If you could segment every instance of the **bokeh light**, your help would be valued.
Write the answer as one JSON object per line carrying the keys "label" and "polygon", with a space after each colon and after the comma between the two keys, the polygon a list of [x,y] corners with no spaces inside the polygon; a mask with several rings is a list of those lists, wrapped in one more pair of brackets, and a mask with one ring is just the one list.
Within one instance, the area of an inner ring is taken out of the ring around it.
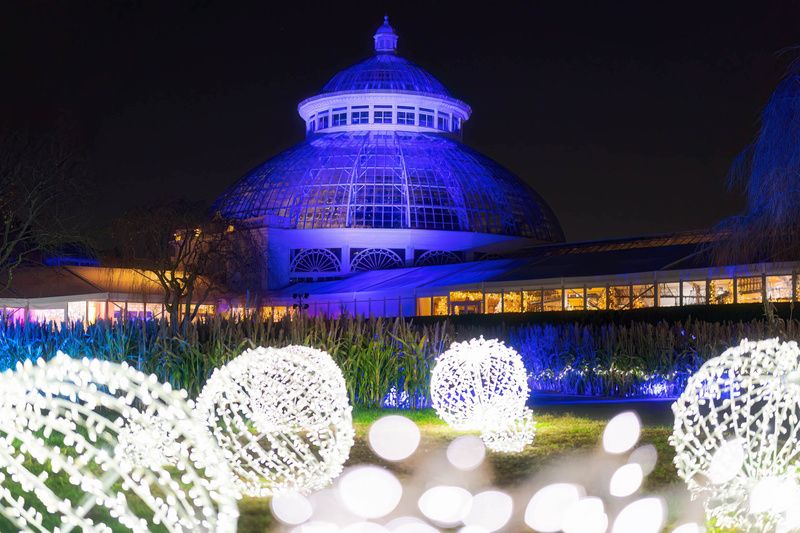
{"label": "bokeh light", "polygon": [[608,527],[608,517],[605,511],[603,502],[600,498],[594,497],[586,497],[579,500],[572,505],[566,512],[562,521],[561,526],[564,533],[605,533]]}
{"label": "bokeh light", "polygon": [[302,494],[288,492],[274,495],[271,499],[270,504],[273,516],[283,523],[291,525],[297,525],[307,521],[311,518],[313,511],[311,503]]}
{"label": "bokeh light", "polygon": [[617,415],[610,420],[604,429],[603,438],[603,447],[605,451],[611,454],[621,454],[626,452],[635,446],[639,439],[641,430],[641,424],[638,415],[630,410]]}
{"label": "bokeh light", "polygon": [[472,498],[472,503],[470,511],[463,520],[464,524],[487,532],[491,532],[499,530],[505,526],[511,518],[513,511],[513,499],[507,494],[497,490],[488,490],[475,494]]}
{"label": "bokeh light", "polygon": [[397,415],[390,415],[381,418],[371,425],[369,432],[368,439],[371,449],[382,458],[389,461],[401,461],[412,455],[416,450],[420,442],[420,432],[418,426],[408,418]]}
{"label": "bokeh light", "polygon": [[423,515],[438,525],[451,527],[461,523],[471,510],[472,502],[472,495],[466,489],[457,486],[439,485],[429,489],[422,494],[418,501],[418,506]]}
{"label": "bokeh light", "polygon": [[485,457],[485,446],[482,440],[475,436],[467,435],[458,437],[449,444],[446,453],[448,461],[455,467],[460,470],[467,471],[473,470],[481,465]]}
{"label": "bokeh light", "polygon": [[609,492],[612,496],[619,497],[625,497],[629,496],[637,491],[641,485],[643,480],[643,472],[640,465],[636,463],[630,463],[622,466],[615,471],[610,480],[609,485]]}
{"label": "bokeh light", "polygon": [[390,471],[377,466],[367,465],[354,467],[343,474],[338,483],[338,490],[341,501],[348,510],[360,518],[373,519],[382,517],[393,511],[401,500],[403,489],[397,478]]}
{"label": "bokeh light", "polygon": [[663,502],[660,498],[652,497],[647,497],[635,501],[629,504],[621,510],[614,521],[613,527],[611,533],[659,533],[663,525],[665,517],[665,507]]}
{"label": "bokeh light", "polygon": [[537,491],[531,499],[526,508],[524,518],[525,523],[533,529],[545,533],[553,533],[561,530],[567,511],[583,497],[585,492],[581,486],[567,483],[556,483],[544,487]]}
{"label": "bokeh light", "polygon": [[650,474],[654,469],[657,463],[658,457],[658,453],[654,445],[650,444],[645,444],[632,451],[627,462],[639,464],[645,476]]}

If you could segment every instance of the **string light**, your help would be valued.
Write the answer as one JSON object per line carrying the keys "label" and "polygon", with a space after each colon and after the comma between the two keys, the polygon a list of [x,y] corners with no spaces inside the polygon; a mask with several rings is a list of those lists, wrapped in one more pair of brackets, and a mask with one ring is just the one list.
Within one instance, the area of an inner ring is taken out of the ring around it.
{"label": "string light", "polygon": [[[193,417],[184,391],[173,391],[168,384],[160,384],[154,375],[147,376],[126,365],[87,359],[77,360],[60,352],[49,361],[38,360],[35,365],[28,361],[0,375],[0,490],[0,513],[19,530],[67,532],[76,529],[103,533],[122,528],[138,533],[160,528],[176,532],[212,531],[235,532],[238,516],[232,475],[223,460],[221,451]],[[138,461],[123,452],[126,442],[124,436],[153,428],[171,435],[171,466],[164,465],[164,449],[137,447]],[[78,502],[69,498],[76,488],[84,494]],[[47,482],[52,477],[63,478],[63,482]]]}
{"label": "string light", "polygon": [[508,453],[518,453],[522,451],[533,442],[535,435],[535,424],[532,411],[528,408],[524,408],[521,416],[508,419],[500,418],[495,422],[488,422],[481,433],[481,437],[487,448],[495,452]]}
{"label": "string light", "polygon": [[534,439],[534,426],[532,414],[525,406],[529,393],[526,373],[521,357],[514,349],[495,339],[486,340],[482,337],[465,342],[452,344],[451,348],[439,356],[431,374],[431,397],[433,406],[439,416],[453,428],[465,430],[480,430],[488,448],[498,451],[520,451]]}
{"label": "string light", "polygon": [[290,346],[280,349],[259,347],[249,350],[213,373],[197,400],[197,412],[224,451],[242,493],[251,496],[266,496],[283,492],[307,493],[324,487],[340,474],[353,442],[352,411],[348,401],[345,382],[340,369],[326,352],[303,346]]}
{"label": "string light", "polygon": [[740,344],[707,361],[690,380],[685,391],[672,407],[675,417],[674,429],[670,441],[676,452],[674,461],[680,477],[685,480],[692,495],[703,499],[707,517],[719,527],[746,530],[774,530],[787,510],[780,495],[791,492],[800,479],[798,464],[800,453],[800,351],[796,342],[781,342],[775,339],[754,342],[745,339]]}

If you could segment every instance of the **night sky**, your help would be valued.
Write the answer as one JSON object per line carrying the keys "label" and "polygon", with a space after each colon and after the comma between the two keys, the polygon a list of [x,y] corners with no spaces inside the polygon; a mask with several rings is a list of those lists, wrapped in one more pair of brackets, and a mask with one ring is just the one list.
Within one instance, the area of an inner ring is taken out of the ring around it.
{"label": "night sky", "polygon": [[39,133],[64,123],[73,132],[90,168],[86,216],[99,228],[121,212],[149,203],[180,198],[209,202],[250,168],[302,139],[304,127],[295,110],[299,100],[315,94],[334,73],[370,55],[373,34],[386,11],[400,36],[400,53],[430,71],[474,110],[465,128],[465,142],[502,163],[535,188],[553,207],[570,241],[704,228],[743,208],[738,194],[725,191],[726,174],[733,157],[754,138],[759,112],[800,45],[800,2],[485,2],[482,9],[467,8],[467,2],[274,2],[70,1],[48,2],[24,0],[0,5],[0,125]]}

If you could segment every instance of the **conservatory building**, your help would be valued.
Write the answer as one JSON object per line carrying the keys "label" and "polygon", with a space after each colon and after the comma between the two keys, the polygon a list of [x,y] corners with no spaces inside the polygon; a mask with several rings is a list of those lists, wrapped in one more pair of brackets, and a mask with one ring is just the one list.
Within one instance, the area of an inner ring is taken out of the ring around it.
{"label": "conservatory building", "polygon": [[374,35],[374,55],[334,75],[318,95],[299,102],[298,111],[306,126],[306,139],[250,171],[217,201],[215,208],[224,218],[241,220],[263,232],[268,264],[268,288],[275,289],[299,281],[339,278],[358,272],[458,263],[479,259],[536,244],[563,241],[563,235],[557,219],[541,197],[511,172],[461,142],[462,132],[472,113],[470,106],[452,95],[432,74],[397,54],[398,37],[386,19]]}

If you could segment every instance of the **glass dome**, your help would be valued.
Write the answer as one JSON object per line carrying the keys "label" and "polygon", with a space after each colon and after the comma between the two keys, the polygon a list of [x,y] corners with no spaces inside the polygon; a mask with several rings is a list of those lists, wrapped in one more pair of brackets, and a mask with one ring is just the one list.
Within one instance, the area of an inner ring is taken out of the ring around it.
{"label": "glass dome", "polygon": [[452,97],[446,88],[432,75],[425,70],[411,62],[397,55],[389,53],[377,53],[371,57],[336,74],[323,88],[322,94],[342,92],[376,91],[387,92],[412,92],[439,96]]}
{"label": "glass dome", "polygon": [[332,228],[399,228],[464,231],[525,237],[545,242],[563,241],[563,235],[557,219],[541,197],[511,173],[490,159],[449,137],[432,133],[393,131],[349,131],[314,136],[267,161],[247,174],[218,200],[215,207],[225,218],[242,219],[263,218],[266,226],[299,229]]}

